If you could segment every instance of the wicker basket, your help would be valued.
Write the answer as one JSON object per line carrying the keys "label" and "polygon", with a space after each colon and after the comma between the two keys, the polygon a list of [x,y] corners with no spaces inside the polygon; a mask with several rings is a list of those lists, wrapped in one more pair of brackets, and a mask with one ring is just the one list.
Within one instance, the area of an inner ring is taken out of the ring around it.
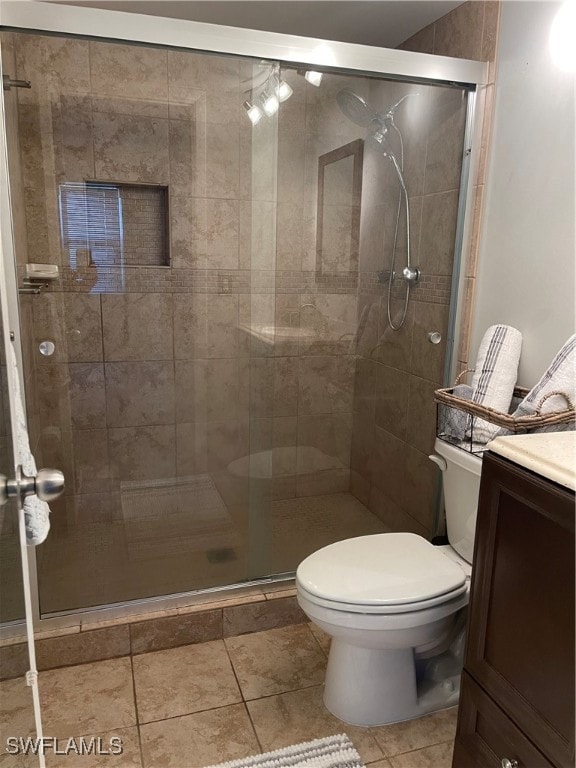
{"label": "wicker basket", "polygon": [[[576,409],[566,394],[560,391],[550,392],[541,399],[537,405],[534,414],[518,417],[511,415],[530,390],[518,386],[514,389],[510,412],[506,414],[493,409],[459,397],[453,394],[454,388],[470,370],[465,370],[458,376],[454,387],[435,390],[435,400],[437,404],[437,437],[456,444],[471,452],[481,452],[485,448],[474,441],[475,420],[481,419],[516,434],[529,432],[545,427],[550,429],[557,425],[568,424],[576,420]],[[466,415],[464,440],[451,437],[446,426],[452,422],[456,413]],[[564,410],[542,414],[541,410],[545,402],[554,395],[559,395],[565,399],[567,406]]]}

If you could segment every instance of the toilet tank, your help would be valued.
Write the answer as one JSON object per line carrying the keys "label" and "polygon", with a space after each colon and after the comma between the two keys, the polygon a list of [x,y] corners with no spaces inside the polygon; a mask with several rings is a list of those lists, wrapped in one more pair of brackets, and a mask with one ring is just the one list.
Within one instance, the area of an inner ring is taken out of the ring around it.
{"label": "toilet tank", "polygon": [[482,460],[480,455],[475,455],[439,439],[435,443],[435,453],[445,461],[435,461],[441,465],[446,517],[447,535],[451,546],[468,562],[472,562]]}

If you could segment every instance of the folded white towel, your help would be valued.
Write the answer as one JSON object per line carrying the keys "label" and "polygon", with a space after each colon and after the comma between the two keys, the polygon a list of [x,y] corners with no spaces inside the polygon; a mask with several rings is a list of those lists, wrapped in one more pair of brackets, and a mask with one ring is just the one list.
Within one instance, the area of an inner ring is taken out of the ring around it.
{"label": "folded white towel", "polygon": [[[508,413],[512,399],[516,382],[522,342],[522,334],[513,327],[498,324],[488,328],[480,344],[474,375],[472,381],[472,401],[503,413]],[[479,418],[475,418],[469,435],[475,443],[485,444],[499,432],[499,427]]]}
{"label": "folded white towel", "polygon": [[[12,344],[9,344],[9,356],[11,380],[14,387],[14,404],[16,423],[16,433],[13,437],[19,462],[25,476],[35,476],[37,472],[36,464],[30,448],[26,418],[25,415],[15,352]],[[24,512],[27,544],[33,546],[40,544],[45,540],[50,529],[49,515],[50,511],[48,504],[40,500],[35,494],[25,498],[23,505]]]}
{"label": "folded white towel", "polygon": [[[561,395],[550,393],[559,392],[564,393],[572,405],[576,405],[576,335],[572,335],[565,343],[556,355],[543,375],[518,406],[513,415],[517,417],[533,415],[544,398],[540,411],[542,415],[556,411],[563,411],[570,407],[565,397]],[[533,432],[541,432],[575,430],[575,420],[562,424],[557,424],[546,427],[539,427]],[[510,434],[508,430],[503,430],[498,434]]]}

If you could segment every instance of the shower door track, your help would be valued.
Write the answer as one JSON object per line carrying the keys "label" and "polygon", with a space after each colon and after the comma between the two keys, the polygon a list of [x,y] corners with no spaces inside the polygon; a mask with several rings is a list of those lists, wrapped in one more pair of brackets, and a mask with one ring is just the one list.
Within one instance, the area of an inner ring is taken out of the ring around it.
{"label": "shower door track", "polygon": [[[268,59],[287,64],[320,67],[324,71],[356,73],[406,82],[459,87],[468,91],[466,152],[464,160],[467,169],[479,151],[480,119],[475,109],[477,89],[488,82],[488,63],[371,46],[338,42],[166,18],[159,24],[158,17],[129,13],[32,1],[3,0],[0,10],[0,29],[141,44],[208,53]],[[35,626],[40,630],[78,625],[80,618],[87,623],[141,614],[143,609],[165,610],[185,605],[208,603],[206,596],[251,593],[265,586],[292,580],[295,574],[290,572],[234,584],[101,606],[40,615],[36,552],[31,548],[28,557]],[[461,187],[455,260],[459,263],[465,233],[470,231],[472,219],[471,175],[465,170],[466,188]],[[16,287],[15,263],[6,264],[9,299],[8,310],[17,353],[20,358],[21,340]],[[458,291],[452,291],[449,336],[453,341],[457,314],[457,294],[462,295],[464,283],[460,273]],[[0,625],[0,639],[22,634],[22,622]],[[2,205],[1,218],[4,225],[11,222],[10,206]],[[0,127],[0,151],[6,152],[6,131],[3,123]]]}

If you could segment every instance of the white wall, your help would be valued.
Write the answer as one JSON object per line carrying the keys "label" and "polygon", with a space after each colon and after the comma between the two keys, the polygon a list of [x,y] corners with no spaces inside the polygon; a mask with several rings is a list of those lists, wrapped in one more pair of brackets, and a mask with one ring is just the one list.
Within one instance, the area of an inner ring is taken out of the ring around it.
{"label": "white wall", "polygon": [[560,4],[555,2],[515,2],[503,0],[499,43],[494,120],[478,266],[476,300],[472,322],[471,362],[475,359],[480,339],[488,326],[500,322],[518,327],[524,338],[518,383],[530,387],[537,381],[558,349],[575,329],[575,166],[574,73],[561,72],[552,61],[548,41],[551,24]]}

